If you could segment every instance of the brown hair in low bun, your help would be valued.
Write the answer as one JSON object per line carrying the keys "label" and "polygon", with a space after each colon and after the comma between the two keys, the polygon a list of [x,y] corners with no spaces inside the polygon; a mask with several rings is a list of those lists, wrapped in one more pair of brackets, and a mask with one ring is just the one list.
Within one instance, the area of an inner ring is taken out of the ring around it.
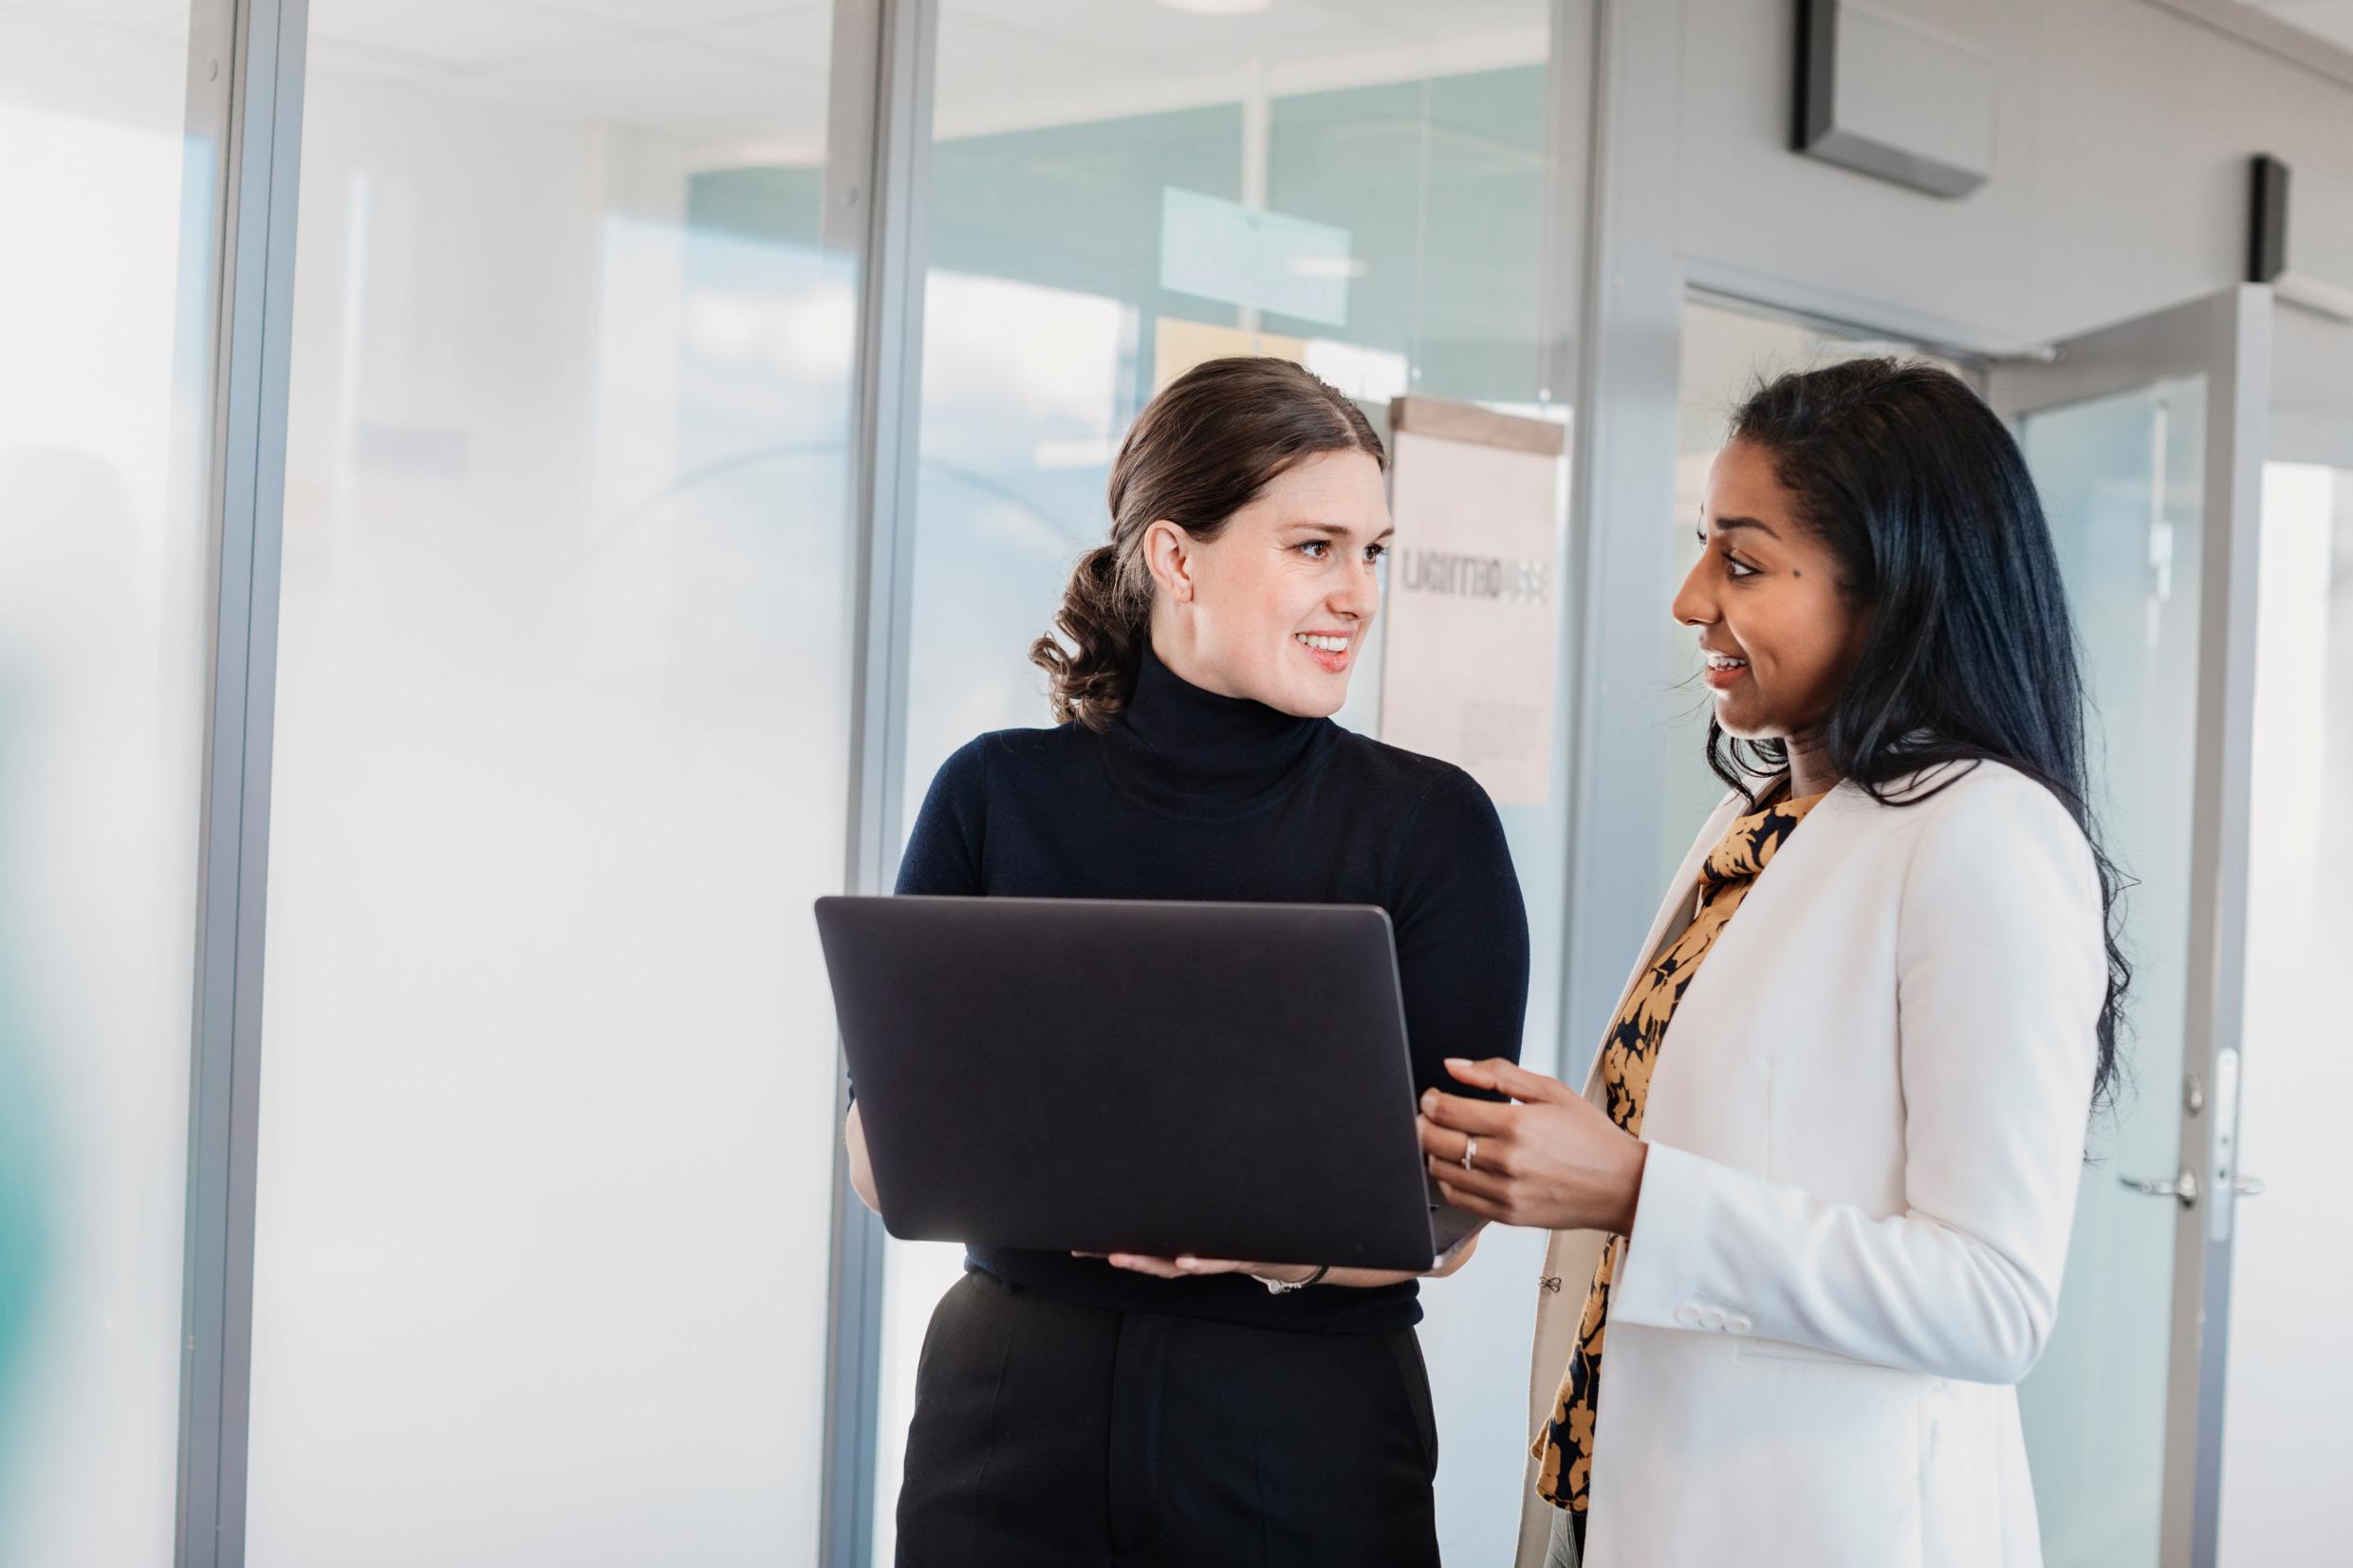
{"label": "brown hair in low bun", "polygon": [[1154,521],[1172,521],[1195,540],[1209,541],[1274,478],[1310,457],[1333,452],[1362,451],[1386,469],[1385,450],[1362,411],[1331,386],[1297,363],[1274,358],[1238,357],[1207,360],[1176,379],[1145,407],[1126,435],[1109,475],[1110,539],[1078,562],[1050,634],[1035,639],[1028,657],[1047,673],[1054,719],[1102,730],[1133,693],[1148,632],[1154,587],[1141,543]]}

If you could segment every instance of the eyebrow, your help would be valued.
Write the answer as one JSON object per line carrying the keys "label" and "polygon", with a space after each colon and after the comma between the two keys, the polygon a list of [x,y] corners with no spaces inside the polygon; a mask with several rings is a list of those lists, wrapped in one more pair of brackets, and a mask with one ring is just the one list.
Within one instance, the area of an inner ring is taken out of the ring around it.
{"label": "eyebrow", "polygon": [[[1342,525],[1305,521],[1298,521],[1288,526],[1308,532],[1318,533],[1333,538],[1344,538],[1352,535],[1353,529]],[[1372,543],[1383,543],[1393,538],[1396,530],[1393,524],[1374,539]]]}
{"label": "eyebrow", "polygon": [[[1751,517],[1734,516],[1719,516],[1714,519],[1714,525],[1717,531],[1727,531],[1742,529],[1753,529],[1778,541],[1779,536],[1776,530],[1760,520]],[[1702,528],[1703,535],[1706,530],[1704,523]]]}

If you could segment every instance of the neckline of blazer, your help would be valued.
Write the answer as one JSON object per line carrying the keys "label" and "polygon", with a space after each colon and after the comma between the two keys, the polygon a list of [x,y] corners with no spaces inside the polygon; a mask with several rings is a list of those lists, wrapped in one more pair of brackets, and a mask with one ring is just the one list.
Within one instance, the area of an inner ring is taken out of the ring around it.
{"label": "neckline of blazer", "polygon": [[[1699,875],[1707,858],[1733,821],[1752,809],[1736,791],[1729,791],[1711,813],[1675,874],[1614,1005],[1611,1016],[1615,1020],[1650,965],[1677,914],[1695,895]],[[1796,856],[1800,866],[1819,853],[1817,846],[1832,836],[1825,833],[1807,834],[1801,829],[1821,820],[1838,821],[1851,814],[1858,804],[1879,806],[1859,784],[1842,779],[1807,815],[1805,822],[1776,852],[1767,873]],[[1788,876],[1776,880],[1761,873],[1741,904],[1741,914],[1750,913],[1762,897],[1768,909],[1774,900],[1769,894],[1793,882]],[[1582,1092],[1591,1101],[1600,1083],[1602,1053],[1596,1049]],[[1737,914],[1711,947],[1709,957],[1714,960],[1742,923]],[[1693,990],[1703,985],[1712,965],[1704,962],[1691,982]],[[1688,989],[1677,1007],[1678,1017],[1693,999]],[[1750,928],[1761,923],[1751,918]]]}

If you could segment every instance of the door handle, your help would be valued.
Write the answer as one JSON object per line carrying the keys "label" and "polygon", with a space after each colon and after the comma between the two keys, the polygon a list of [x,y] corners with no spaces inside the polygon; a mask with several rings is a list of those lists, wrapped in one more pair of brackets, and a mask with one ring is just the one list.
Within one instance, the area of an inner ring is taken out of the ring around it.
{"label": "door handle", "polygon": [[2197,1199],[2199,1188],[2196,1174],[2185,1167],[2177,1177],[2172,1179],[2120,1176],[2120,1183],[2125,1188],[2141,1195],[2176,1197],[2184,1208],[2194,1207]]}

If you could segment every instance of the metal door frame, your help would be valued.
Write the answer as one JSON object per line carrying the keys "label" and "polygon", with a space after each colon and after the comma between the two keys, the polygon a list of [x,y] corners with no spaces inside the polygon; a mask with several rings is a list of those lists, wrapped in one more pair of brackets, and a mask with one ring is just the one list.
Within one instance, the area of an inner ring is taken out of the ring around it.
{"label": "metal door frame", "polygon": [[213,249],[213,341],[208,345],[210,422],[204,481],[211,593],[208,715],[200,819],[183,1261],[183,1299],[175,1562],[181,1568],[232,1568],[244,1562],[263,968],[296,204],[307,0],[196,0],[190,16],[187,128],[192,141],[219,138],[217,157],[199,166],[211,179],[216,227],[187,241]]}

